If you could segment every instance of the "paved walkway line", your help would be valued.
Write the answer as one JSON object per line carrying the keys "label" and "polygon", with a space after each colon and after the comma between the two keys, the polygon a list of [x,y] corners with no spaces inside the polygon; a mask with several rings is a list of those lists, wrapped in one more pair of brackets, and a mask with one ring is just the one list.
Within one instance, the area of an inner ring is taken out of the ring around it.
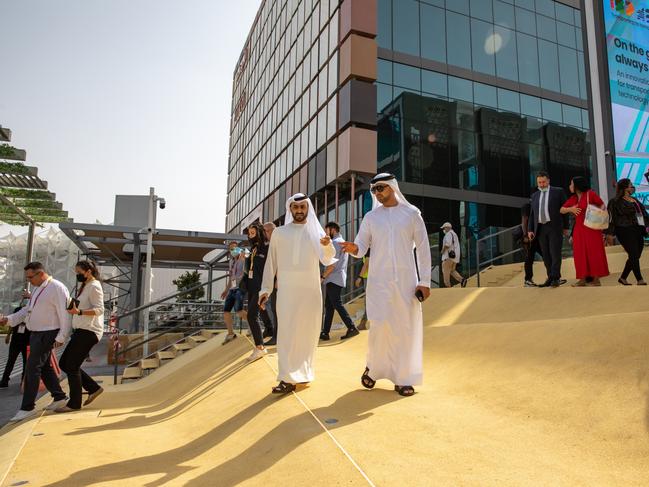
{"label": "paved walkway line", "polygon": [[[338,441],[328,428],[324,425],[303,400],[299,396],[294,390],[292,394],[305,409],[313,418],[330,438],[336,446],[351,463],[371,487],[376,487],[376,486],[360,466],[347,451]],[[271,370],[277,375],[278,372],[269,361],[267,357],[263,357],[264,361]],[[254,344],[247,336],[246,338],[254,348]]]}

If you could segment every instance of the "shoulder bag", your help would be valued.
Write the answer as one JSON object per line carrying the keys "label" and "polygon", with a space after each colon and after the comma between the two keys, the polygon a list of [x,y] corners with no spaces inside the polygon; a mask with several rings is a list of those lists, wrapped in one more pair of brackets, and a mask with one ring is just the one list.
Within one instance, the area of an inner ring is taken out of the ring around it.
{"label": "shoulder bag", "polygon": [[609,224],[609,216],[608,211],[604,209],[604,210],[595,205],[590,205],[589,200],[589,196],[590,190],[587,193],[587,205],[585,214],[584,225],[590,229],[599,230],[604,230],[608,228]]}

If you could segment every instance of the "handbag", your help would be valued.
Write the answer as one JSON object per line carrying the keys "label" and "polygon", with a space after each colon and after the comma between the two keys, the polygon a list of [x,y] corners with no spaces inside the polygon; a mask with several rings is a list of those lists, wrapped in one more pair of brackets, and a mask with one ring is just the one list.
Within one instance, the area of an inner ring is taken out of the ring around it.
{"label": "handbag", "polygon": [[590,190],[587,194],[587,205],[585,214],[584,225],[590,229],[599,230],[604,230],[608,228],[609,224],[609,215],[607,210],[602,209],[595,205],[590,205],[589,200]]}

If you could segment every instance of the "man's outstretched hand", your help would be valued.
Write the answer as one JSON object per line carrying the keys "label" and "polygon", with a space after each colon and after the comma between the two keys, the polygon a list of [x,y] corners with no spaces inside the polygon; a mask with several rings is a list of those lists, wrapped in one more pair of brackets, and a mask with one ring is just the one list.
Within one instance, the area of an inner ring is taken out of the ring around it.
{"label": "man's outstretched hand", "polygon": [[260,309],[265,310],[266,308],[266,304],[268,300],[269,296],[267,293],[265,293],[260,295],[259,294],[258,304],[260,308]]}
{"label": "man's outstretched hand", "polygon": [[327,246],[331,243],[331,239],[329,236],[325,236],[320,239],[320,241],[321,245],[326,247]]}
{"label": "man's outstretched hand", "polygon": [[342,242],[341,245],[342,250],[346,253],[352,254],[354,255],[358,254],[359,249],[357,245],[352,242]]}

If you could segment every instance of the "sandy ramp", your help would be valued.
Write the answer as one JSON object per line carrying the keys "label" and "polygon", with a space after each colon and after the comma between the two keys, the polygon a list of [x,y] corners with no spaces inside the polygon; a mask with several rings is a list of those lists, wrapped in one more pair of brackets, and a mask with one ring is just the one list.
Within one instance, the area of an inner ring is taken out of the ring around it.
{"label": "sandy ramp", "polygon": [[[649,290],[645,288],[456,289],[435,291],[425,310],[425,383],[413,398],[401,398],[382,380],[372,392],[361,389],[359,378],[364,366],[367,333],[346,343],[334,339],[318,349],[318,377],[310,388],[284,398],[269,396],[277,360],[272,356],[247,366],[243,361],[250,347],[243,338],[224,348],[212,340],[137,383],[111,389],[92,408],[64,419],[46,416],[33,423],[33,432],[9,472],[3,485],[24,481],[41,486],[122,485],[192,485],[196,486],[277,485],[518,486],[522,485],[649,486]],[[16,432],[6,427],[0,439],[0,450],[16,447]]]}

